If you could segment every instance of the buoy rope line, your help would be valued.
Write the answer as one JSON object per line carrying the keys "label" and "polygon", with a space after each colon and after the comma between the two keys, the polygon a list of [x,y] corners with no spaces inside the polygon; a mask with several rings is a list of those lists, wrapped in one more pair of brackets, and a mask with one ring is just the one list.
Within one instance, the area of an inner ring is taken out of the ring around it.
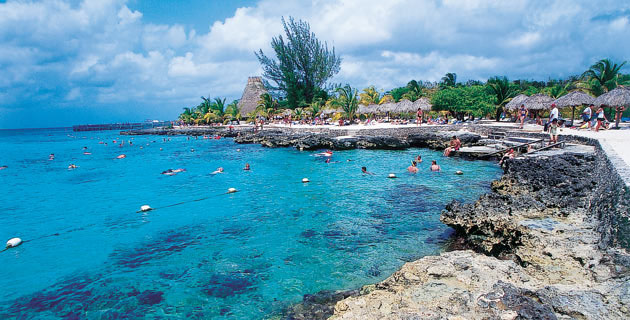
{"label": "buoy rope line", "polygon": [[[151,211],[173,207],[189,203],[197,202],[219,197],[220,196],[230,194],[239,191],[233,188],[229,188],[227,192],[201,198],[185,201],[180,202],[159,207],[155,208],[151,208],[148,210],[143,211],[143,210],[136,211],[136,213]],[[8,246],[1,250],[0,249],[0,253],[8,250],[9,249],[14,248],[28,242],[39,240],[50,237],[57,236],[85,229],[87,227],[95,225],[96,224],[90,224],[83,227],[75,228],[68,230],[64,232],[59,232],[47,235],[42,236],[28,240],[21,240],[17,246]]]}

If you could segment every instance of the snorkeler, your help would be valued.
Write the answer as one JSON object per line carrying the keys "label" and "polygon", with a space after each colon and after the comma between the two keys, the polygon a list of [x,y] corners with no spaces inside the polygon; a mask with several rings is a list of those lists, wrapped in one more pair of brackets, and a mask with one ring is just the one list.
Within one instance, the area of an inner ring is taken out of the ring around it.
{"label": "snorkeler", "polygon": [[70,170],[78,168],[79,167],[74,164],[70,164],[68,167],[69,171]]}
{"label": "snorkeler", "polygon": [[167,175],[171,176],[176,174],[173,169],[168,169],[164,171],[160,174]]}
{"label": "snorkeler", "polygon": [[246,163],[244,168],[243,169],[243,170],[248,171],[250,170],[250,166],[249,163]]}
{"label": "snorkeler", "polygon": [[2,165],[4,166],[0,166],[0,170],[3,170],[8,168],[8,166],[6,165]]}
{"label": "snorkeler", "polygon": [[418,164],[422,163],[422,159],[421,155],[418,155],[415,160],[417,164]]}
{"label": "snorkeler", "polygon": [[411,162],[411,164],[407,169],[410,173],[414,173],[414,174],[418,172],[417,164],[415,160]]}
{"label": "snorkeler", "polygon": [[54,160],[55,156],[54,153],[52,153],[49,155],[49,159],[47,160]]}
{"label": "snorkeler", "polygon": [[363,174],[374,175],[374,173],[367,171],[367,169],[364,165],[361,169],[361,170]]}
{"label": "snorkeler", "polygon": [[214,172],[210,173],[214,175],[215,174],[224,173],[223,171],[225,170],[221,167],[217,168]]}

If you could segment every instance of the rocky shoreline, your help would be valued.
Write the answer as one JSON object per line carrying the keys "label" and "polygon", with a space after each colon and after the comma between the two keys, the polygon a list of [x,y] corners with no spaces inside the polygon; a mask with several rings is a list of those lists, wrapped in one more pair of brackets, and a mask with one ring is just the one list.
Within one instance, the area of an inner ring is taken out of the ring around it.
{"label": "rocky shoreline", "polygon": [[362,288],[363,294],[349,297],[336,303],[332,319],[589,319],[626,319],[630,317],[630,256],[622,246],[628,230],[627,223],[629,194],[602,152],[589,155],[565,153],[560,155],[517,158],[506,163],[504,177],[492,183],[492,191],[471,204],[452,203],[442,212],[441,220],[456,230],[457,243],[471,250],[457,250],[407,263],[401,269],[382,282]]}

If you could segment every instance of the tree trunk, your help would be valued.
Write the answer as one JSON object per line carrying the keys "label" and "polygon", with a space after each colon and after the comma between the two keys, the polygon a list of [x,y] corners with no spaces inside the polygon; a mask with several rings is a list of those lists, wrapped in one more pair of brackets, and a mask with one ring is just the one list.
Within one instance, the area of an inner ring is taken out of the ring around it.
{"label": "tree trunk", "polygon": [[498,106],[496,111],[495,114],[495,119],[498,123],[500,121],[501,113],[503,112],[503,108],[502,106]]}

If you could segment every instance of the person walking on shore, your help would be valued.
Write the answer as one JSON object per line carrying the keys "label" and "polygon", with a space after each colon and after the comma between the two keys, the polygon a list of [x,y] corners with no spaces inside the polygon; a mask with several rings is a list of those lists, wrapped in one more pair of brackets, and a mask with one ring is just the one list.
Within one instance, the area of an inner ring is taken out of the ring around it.
{"label": "person walking on shore", "polygon": [[595,132],[598,132],[601,126],[602,127],[604,125],[604,121],[608,121],[604,113],[604,109],[600,106],[597,111],[597,126],[596,124]]}
{"label": "person walking on shore", "polygon": [[554,144],[558,142],[557,138],[558,124],[558,119],[553,119],[549,127],[550,137],[550,143]]}
{"label": "person walking on shore", "polygon": [[550,116],[549,121],[550,123],[553,122],[554,119],[558,120],[559,116],[557,107],[555,103],[552,103],[551,108]]}
{"label": "person walking on shore", "polygon": [[524,122],[527,117],[528,113],[528,111],[523,104],[522,104],[519,111],[520,126],[519,129],[523,129],[524,125]]}
{"label": "person walking on shore", "polygon": [[417,126],[421,126],[423,119],[423,112],[421,108],[418,108],[417,111]]}
{"label": "person walking on shore", "polygon": [[583,122],[587,124],[587,129],[590,130],[591,130],[591,124],[592,112],[592,108],[590,107],[594,107],[593,103],[585,108],[582,114],[582,118]]}
{"label": "person walking on shore", "polygon": [[619,123],[621,119],[622,115],[625,110],[625,106],[619,106],[615,108],[616,113],[615,116],[615,127],[618,128],[619,128]]}

